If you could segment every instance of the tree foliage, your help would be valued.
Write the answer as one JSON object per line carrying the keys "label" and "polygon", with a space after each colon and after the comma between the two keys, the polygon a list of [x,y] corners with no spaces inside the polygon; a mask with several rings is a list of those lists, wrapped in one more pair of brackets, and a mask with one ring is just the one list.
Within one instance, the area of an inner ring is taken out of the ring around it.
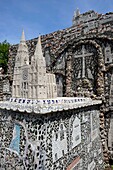
{"label": "tree foliage", "polygon": [[7,72],[7,68],[8,58],[9,48],[10,44],[5,40],[4,42],[0,43],[0,67],[2,67],[4,71],[5,74]]}

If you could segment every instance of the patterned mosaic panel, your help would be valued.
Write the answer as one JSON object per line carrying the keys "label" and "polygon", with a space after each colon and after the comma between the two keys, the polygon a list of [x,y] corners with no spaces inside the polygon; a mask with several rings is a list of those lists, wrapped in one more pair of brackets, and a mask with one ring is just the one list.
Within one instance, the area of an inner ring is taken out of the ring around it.
{"label": "patterned mosaic panel", "polygon": [[76,169],[83,170],[94,169],[98,168],[99,170],[103,170],[103,165],[101,147],[99,133],[99,112],[95,105],[93,108],[88,107],[83,109],[70,110],[63,112],[52,113],[40,116],[35,114],[36,115],[29,114],[19,113],[7,111],[1,111],[1,131],[0,154],[0,166],[1,170],[8,170],[12,169],[25,170],[23,169],[32,170],[67,170],[78,170]]}

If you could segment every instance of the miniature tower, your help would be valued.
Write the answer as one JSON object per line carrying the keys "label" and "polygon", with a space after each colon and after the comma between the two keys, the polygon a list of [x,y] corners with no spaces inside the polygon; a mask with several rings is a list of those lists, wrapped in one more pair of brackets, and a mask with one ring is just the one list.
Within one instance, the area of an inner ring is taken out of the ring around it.
{"label": "miniature tower", "polygon": [[56,84],[56,82],[55,75],[51,73],[46,73],[46,62],[42,52],[41,39],[39,35],[38,41],[34,54],[31,59],[31,64],[29,64],[29,59],[28,50],[25,39],[24,31],[23,30],[21,40],[19,45],[16,57],[15,65],[14,70],[13,84],[12,91],[12,97],[16,98],[20,98],[39,99],[44,99],[57,97]]}
{"label": "miniature tower", "polygon": [[76,17],[78,17],[80,15],[80,11],[77,7],[76,13]]}
{"label": "miniature tower", "polygon": [[[17,59],[15,63],[15,67],[17,63],[19,63],[19,66],[22,66],[27,64],[28,66],[29,62],[28,48],[26,44],[24,31],[23,30],[20,42],[18,49],[17,55],[16,58]],[[21,61],[19,62],[17,61]]]}
{"label": "miniature tower", "polygon": [[47,97],[49,98],[53,98],[57,97],[57,89],[56,82],[55,75],[51,73],[47,73]]}
{"label": "miniature tower", "polygon": [[30,93],[29,98],[36,99],[46,99],[47,97],[47,85],[46,80],[47,82],[46,71],[46,67],[45,58],[43,56],[41,44],[41,40],[40,36],[39,36],[34,55],[32,58],[31,65],[30,73],[31,77],[30,86]]}
{"label": "miniature tower", "polygon": [[[23,30],[20,42],[17,53],[15,63],[14,71],[13,82],[12,93],[12,97],[18,98],[21,97],[27,97],[27,94],[25,94],[26,88],[24,92],[23,89],[26,85],[28,82],[25,81],[28,81],[28,71],[29,59],[28,50],[25,39],[24,31]],[[24,82],[26,82],[26,83],[25,85]]]}
{"label": "miniature tower", "polygon": [[79,24],[80,11],[78,8],[77,8],[75,12],[74,11],[73,21],[72,19],[72,24],[75,25]]}

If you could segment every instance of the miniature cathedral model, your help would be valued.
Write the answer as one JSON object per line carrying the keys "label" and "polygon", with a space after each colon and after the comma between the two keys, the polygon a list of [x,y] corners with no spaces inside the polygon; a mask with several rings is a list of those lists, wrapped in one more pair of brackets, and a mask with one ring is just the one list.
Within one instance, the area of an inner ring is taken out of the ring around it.
{"label": "miniature cathedral model", "polygon": [[24,32],[23,30],[21,40],[19,45],[15,61],[14,74],[13,78],[12,97],[17,98],[39,99],[41,99],[53,98],[57,97],[57,91],[55,75],[51,73],[46,73],[46,64],[45,59],[43,56],[41,44],[41,39],[39,35],[38,41],[34,54],[31,59],[31,64],[29,63],[29,59],[28,48],[26,44]]}

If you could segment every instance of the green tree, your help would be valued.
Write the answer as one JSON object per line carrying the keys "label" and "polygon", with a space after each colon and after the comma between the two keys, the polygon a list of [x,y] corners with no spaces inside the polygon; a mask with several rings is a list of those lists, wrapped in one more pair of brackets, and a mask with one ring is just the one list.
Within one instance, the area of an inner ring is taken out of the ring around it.
{"label": "green tree", "polygon": [[4,42],[0,43],[0,68],[1,66],[4,70],[4,74],[5,73],[7,72],[7,68],[8,58],[9,48],[10,44],[5,40]]}

